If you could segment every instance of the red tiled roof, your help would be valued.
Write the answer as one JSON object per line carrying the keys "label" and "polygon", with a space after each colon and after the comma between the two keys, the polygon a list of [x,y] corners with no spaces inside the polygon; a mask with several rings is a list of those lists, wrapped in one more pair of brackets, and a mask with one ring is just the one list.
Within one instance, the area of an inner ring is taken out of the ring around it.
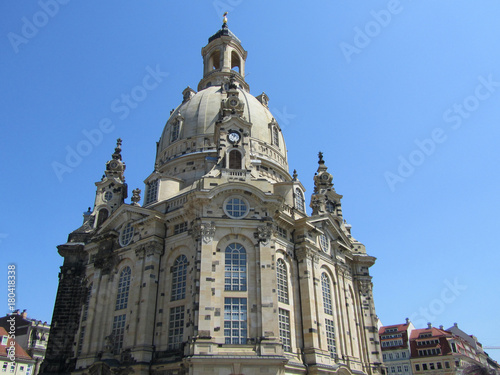
{"label": "red tiled roof", "polygon": [[396,325],[384,326],[379,329],[379,335],[387,333],[393,333],[391,332],[386,332],[387,328],[388,329],[398,328],[396,329],[398,330],[393,332],[398,332],[407,331],[409,324],[398,324]]}
{"label": "red tiled roof", "polygon": [[[28,355],[24,349],[16,342],[15,343],[15,355],[16,359],[21,359],[32,360],[32,357]],[[0,340],[0,357],[7,357],[7,349],[10,345],[10,342],[14,340],[8,338],[8,342],[7,345],[2,345]],[[0,327],[0,336],[8,336],[8,332],[2,327]]]}
{"label": "red tiled roof", "polygon": [[450,336],[454,336],[451,332],[440,329],[438,328],[433,327],[429,328],[419,329],[414,329],[411,333],[410,340],[418,339],[421,334],[431,333],[431,337]]}

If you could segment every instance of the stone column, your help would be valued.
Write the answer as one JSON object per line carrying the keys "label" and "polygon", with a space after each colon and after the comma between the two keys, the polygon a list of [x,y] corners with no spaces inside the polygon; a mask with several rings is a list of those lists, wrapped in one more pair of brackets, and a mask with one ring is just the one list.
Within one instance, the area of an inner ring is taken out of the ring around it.
{"label": "stone column", "polygon": [[303,327],[304,354],[306,363],[316,363],[316,355],[320,350],[320,346],[317,317],[318,313],[315,289],[314,274],[314,267],[315,257],[313,250],[304,246],[296,250],[296,254],[298,262],[298,272],[302,305],[301,307]]}
{"label": "stone column", "polygon": [[154,325],[156,321],[155,317],[157,313],[155,300],[156,302],[158,291],[158,283],[160,272],[160,261],[164,251],[163,245],[158,241],[151,241],[136,250],[136,256],[143,262],[138,262],[138,264],[142,263],[142,270],[135,270],[142,273],[142,279],[140,283],[138,297],[138,305],[134,308],[133,301],[129,301],[131,309],[135,310],[133,314],[130,314],[130,327],[129,332],[135,332],[134,348],[131,354],[136,361],[141,362],[150,362],[153,349],[153,337],[155,329]]}

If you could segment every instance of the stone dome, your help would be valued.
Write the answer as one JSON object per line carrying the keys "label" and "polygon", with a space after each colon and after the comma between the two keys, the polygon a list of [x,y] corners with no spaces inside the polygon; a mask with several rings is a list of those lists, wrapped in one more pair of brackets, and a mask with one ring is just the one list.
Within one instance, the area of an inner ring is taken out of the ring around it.
{"label": "stone dome", "polygon": [[[186,182],[195,180],[210,172],[213,168],[226,169],[230,168],[249,171],[255,169],[265,174],[274,182],[289,181],[292,177],[289,175],[285,142],[278,123],[269,110],[268,105],[269,99],[265,93],[255,97],[249,93],[249,87],[244,78],[244,69],[247,52],[243,49],[238,38],[223,26],[221,30],[209,39],[209,44],[201,50],[204,61],[204,75],[198,86],[198,93],[189,87],[182,92],[183,102],[171,114],[165,126],[158,144],[155,170],[163,174],[178,177]],[[242,155],[238,167],[230,167],[229,154],[232,149],[236,149]],[[237,133],[236,140],[229,136],[233,133]]]}
{"label": "stone dome", "polygon": [[[192,98],[181,103],[172,113],[166,124],[159,142],[158,149],[158,156],[160,159],[166,154],[168,154],[168,150],[176,147],[179,142],[188,139],[193,139],[201,137],[208,137],[213,138],[215,131],[215,125],[220,116],[221,103],[226,96],[220,86],[212,86],[194,94]],[[244,105],[241,119],[252,124],[250,138],[272,145],[272,131],[270,131],[270,124],[276,121],[267,107],[260,102],[257,98],[241,89],[237,89],[240,93],[239,97],[242,101]],[[278,132],[279,136],[278,145],[274,145],[273,149],[286,161],[286,148],[281,132]],[[182,129],[178,129],[180,133],[176,141],[171,143],[173,127],[177,126],[176,122],[178,118],[183,118],[182,125]],[[196,152],[196,148],[184,153]]]}

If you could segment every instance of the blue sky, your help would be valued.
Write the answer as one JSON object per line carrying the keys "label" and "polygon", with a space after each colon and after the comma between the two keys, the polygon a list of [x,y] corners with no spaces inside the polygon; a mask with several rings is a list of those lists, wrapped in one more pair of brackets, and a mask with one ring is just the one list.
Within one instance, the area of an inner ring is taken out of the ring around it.
{"label": "blue sky", "polygon": [[[500,4],[495,0],[475,2],[463,0],[319,1],[301,2],[232,0],[163,2],[41,0],[20,2],[8,0],[0,4],[0,99],[2,197],[0,244],[2,274],[6,275],[8,263],[17,265],[17,308],[28,309],[29,316],[50,322],[62,259],[55,248],[66,241],[68,233],[81,225],[83,212],[94,203],[95,181],[99,181],[118,137],[122,137],[129,196],[133,188],[144,188],[143,181],[154,168],[155,146],[171,109],[180,104],[184,87],[196,88],[202,74],[201,48],[220,27],[222,11],[229,11],[229,28],[239,37],[248,53],[246,72],[253,96],[265,91],[270,98],[270,108],[284,131],[291,171],[295,168],[310,197],[318,150],[323,152],[338,193],[344,195],[343,211],[355,237],[367,246],[368,253],[378,258],[372,270],[376,310],[384,325],[400,323],[408,316],[421,328],[427,321],[450,328],[454,322],[488,346],[500,346],[498,319],[500,287],[498,272],[500,232],[499,167],[498,147],[500,135]],[[153,70],[156,81],[147,90],[138,88]],[[7,296],[6,277],[0,277],[0,286]],[[490,355],[500,361],[500,351],[490,350]],[[125,102],[124,97],[134,94],[136,101]],[[128,110],[117,110],[126,103]],[[93,143],[85,142],[93,134]]]}

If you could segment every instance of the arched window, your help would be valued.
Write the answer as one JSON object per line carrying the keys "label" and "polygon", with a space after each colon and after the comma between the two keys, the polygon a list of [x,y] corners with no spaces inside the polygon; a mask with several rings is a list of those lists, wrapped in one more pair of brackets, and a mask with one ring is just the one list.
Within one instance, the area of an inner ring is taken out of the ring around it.
{"label": "arched window", "polygon": [[229,169],[242,169],[241,153],[237,150],[231,150],[229,154]]}
{"label": "arched window", "polygon": [[[330,280],[327,274],[324,271],[321,276],[321,282],[323,299],[324,313],[329,315],[333,315],[332,302],[332,297]],[[330,318],[325,318],[325,331],[327,342],[328,349],[332,358],[336,356],[336,350],[335,327],[333,317],[328,317]]]}
{"label": "arched window", "polygon": [[272,144],[278,146],[279,146],[279,134],[277,126],[273,126],[272,129]]}
{"label": "arched window", "polygon": [[225,290],[230,291],[247,291],[247,258],[245,249],[242,245],[235,243],[228,245],[225,251]]}
{"label": "arched window", "polygon": [[302,191],[298,188],[296,188],[295,193],[295,201],[296,209],[302,212],[304,212],[305,204],[305,200]]}
{"label": "arched window", "polygon": [[116,299],[115,310],[119,310],[127,308],[130,287],[131,275],[131,269],[127,266],[121,271],[118,286],[117,298]]}
{"label": "arched window", "polygon": [[93,284],[91,283],[88,287],[88,289],[86,299],[82,316],[82,322],[87,320],[90,301],[92,293]]}
{"label": "arched window", "polygon": [[221,56],[220,51],[217,50],[211,55],[210,60],[211,69],[213,70],[217,70],[220,69],[220,62]]}
{"label": "arched window", "polygon": [[284,303],[289,304],[288,287],[288,276],[287,267],[283,259],[277,259],[277,275],[278,297],[278,301]]}
{"label": "arched window", "polygon": [[172,280],[171,301],[181,300],[185,298],[186,290],[187,269],[188,261],[186,255],[181,255],[176,259],[172,268]]}
{"label": "arched window", "polygon": [[231,56],[231,69],[239,73],[241,68],[240,63],[240,59],[238,55],[235,51],[232,51]]}
{"label": "arched window", "polygon": [[331,290],[330,281],[328,276],[324,271],[321,276],[321,282],[322,290],[323,302],[324,310],[325,314],[333,315],[332,302]]}
{"label": "arched window", "polygon": [[98,211],[97,227],[99,227],[108,217],[109,213],[107,209],[103,208]]}

